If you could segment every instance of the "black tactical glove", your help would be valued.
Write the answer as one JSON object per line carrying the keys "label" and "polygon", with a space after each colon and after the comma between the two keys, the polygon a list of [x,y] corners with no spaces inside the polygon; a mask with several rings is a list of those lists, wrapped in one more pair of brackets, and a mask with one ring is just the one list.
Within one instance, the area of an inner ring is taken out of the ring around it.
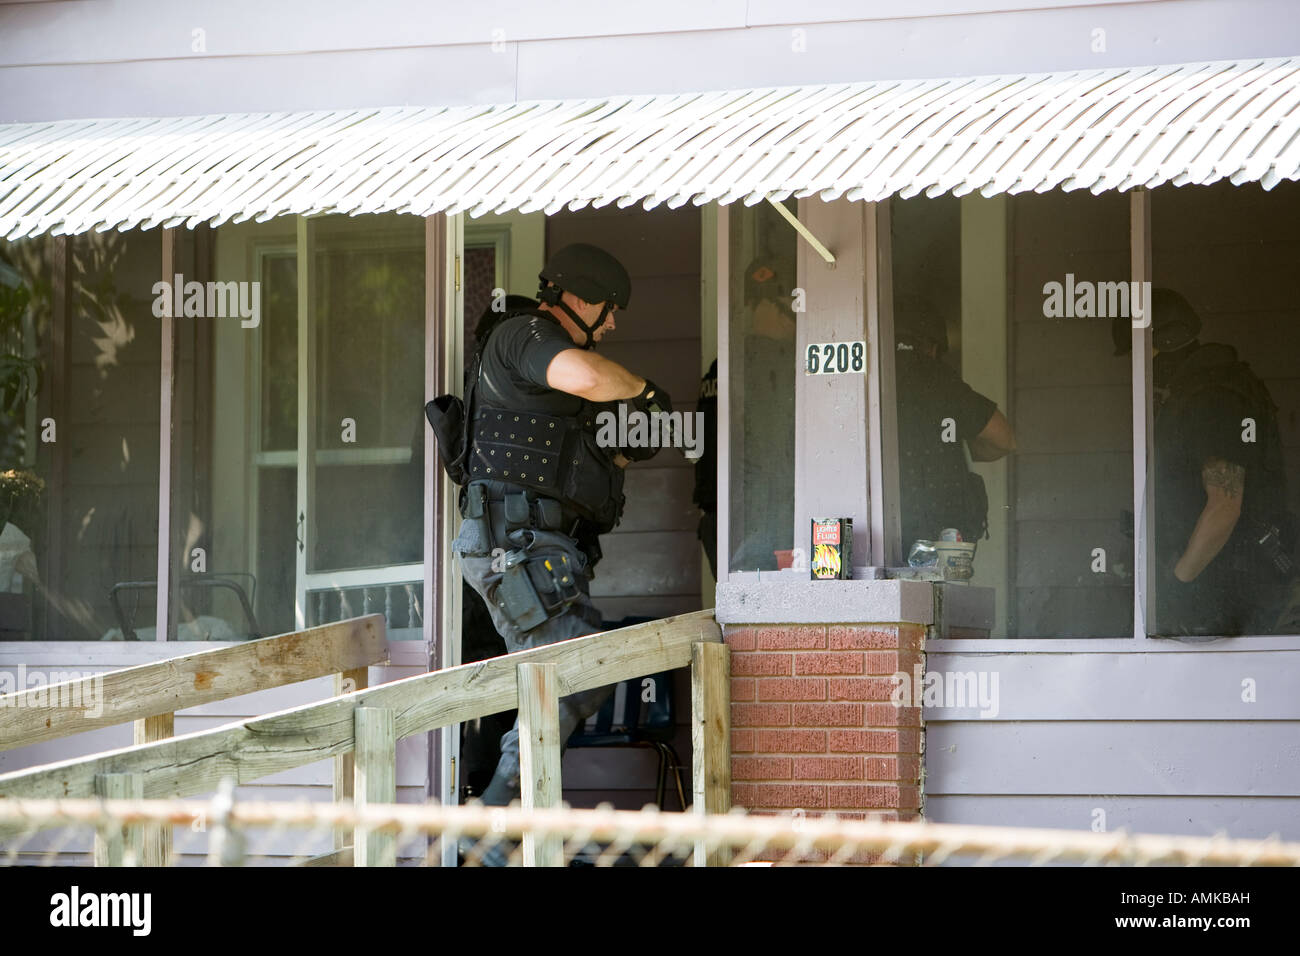
{"label": "black tactical glove", "polygon": [[[672,412],[671,399],[667,392],[647,379],[644,387],[640,393],[628,401],[635,411],[651,416]],[[644,461],[654,457],[661,448],[677,442],[668,430],[667,421],[660,419],[663,429],[659,434],[658,445],[647,444],[643,446],[619,449],[623,456],[632,461]],[[649,421],[645,433],[649,437]]]}
{"label": "black tactical glove", "polygon": [[667,392],[647,379],[645,386],[640,393],[629,401],[637,410],[649,413],[668,412],[672,411],[671,399]]}

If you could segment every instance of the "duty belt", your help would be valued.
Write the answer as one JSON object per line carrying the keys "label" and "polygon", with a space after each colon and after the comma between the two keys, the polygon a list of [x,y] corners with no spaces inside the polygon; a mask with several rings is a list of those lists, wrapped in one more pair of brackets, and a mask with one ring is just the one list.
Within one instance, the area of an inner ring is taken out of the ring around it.
{"label": "duty belt", "polygon": [[574,536],[579,517],[566,510],[560,502],[508,483],[488,480],[472,481],[466,488],[461,501],[462,518],[486,518],[494,547],[502,546],[508,533],[523,528],[546,530]]}

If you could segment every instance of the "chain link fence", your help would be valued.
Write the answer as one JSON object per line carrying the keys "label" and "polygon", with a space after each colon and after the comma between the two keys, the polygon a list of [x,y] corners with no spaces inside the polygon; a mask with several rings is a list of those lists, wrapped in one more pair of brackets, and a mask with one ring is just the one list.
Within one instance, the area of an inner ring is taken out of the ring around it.
{"label": "chain link fence", "polygon": [[499,808],[470,806],[235,802],[228,786],[212,800],[0,800],[0,865],[288,865],[352,865],[358,852],[374,865],[443,865],[445,847],[455,847],[458,865],[680,866],[693,865],[1046,865],[1300,866],[1300,842],[1171,836],[842,819],[824,816],[731,813],[717,816],[641,811]]}

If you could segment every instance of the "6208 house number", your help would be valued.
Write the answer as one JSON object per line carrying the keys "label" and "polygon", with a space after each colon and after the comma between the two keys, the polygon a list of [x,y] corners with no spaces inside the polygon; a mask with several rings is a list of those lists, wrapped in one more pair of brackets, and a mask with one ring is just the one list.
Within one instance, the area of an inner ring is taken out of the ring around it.
{"label": "6208 house number", "polygon": [[861,341],[832,343],[811,343],[806,347],[805,358],[805,374],[827,374],[862,373],[865,369],[865,343]]}

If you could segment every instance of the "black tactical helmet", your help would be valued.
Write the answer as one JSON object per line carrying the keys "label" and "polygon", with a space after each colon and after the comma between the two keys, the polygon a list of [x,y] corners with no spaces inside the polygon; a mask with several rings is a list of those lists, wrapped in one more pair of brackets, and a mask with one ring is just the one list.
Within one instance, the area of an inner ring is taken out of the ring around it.
{"label": "black tactical helmet", "polygon": [[941,355],[948,351],[949,345],[945,319],[929,301],[920,296],[900,295],[894,300],[894,326],[896,343],[915,347],[930,344],[936,345],[937,354]]}
{"label": "black tactical helmet", "polygon": [[590,304],[603,302],[624,309],[629,306],[631,286],[629,276],[623,265],[607,251],[593,245],[579,243],[566,246],[552,255],[539,275],[543,289],[549,284],[563,291],[567,291]]}
{"label": "black tactical helmet", "polygon": [[[1153,348],[1161,352],[1169,352],[1183,348],[1196,340],[1201,330],[1201,320],[1193,308],[1181,294],[1169,288],[1158,287],[1152,290],[1151,301],[1144,306],[1150,310]],[[1112,319],[1112,334],[1116,356],[1127,354],[1131,351],[1131,331],[1133,327],[1131,318],[1120,316]]]}

